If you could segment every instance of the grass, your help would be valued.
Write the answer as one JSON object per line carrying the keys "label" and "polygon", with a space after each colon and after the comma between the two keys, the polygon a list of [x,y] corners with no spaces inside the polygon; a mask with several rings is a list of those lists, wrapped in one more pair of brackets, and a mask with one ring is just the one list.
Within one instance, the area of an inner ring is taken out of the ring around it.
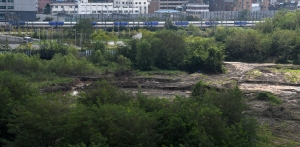
{"label": "grass", "polygon": [[288,66],[276,65],[275,68],[274,68],[270,70],[276,73],[280,73],[284,74],[285,78],[288,82],[295,83],[299,83],[300,81],[300,66]]}
{"label": "grass", "polygon": [[59,78],[56,78],[52,80],[42,81],[37,83],[37,85],[40,89],[41,88],[46,86],[55,85],[69,84],[74,80],[71,78],[61,77],[57,77]]}
{"label": "grass", "polygon": [[136,74],[142,76],[158,75],[166,75],[175,76],[183,74],[185,74],[185,72],[177,70],[154,70],[152,71],[137,71]]}
{"label": "grass", "polygon": [[34,72],[30,72],[32,73],[23,74],[22,76],[28,80],[28,81],[32,83],[32,86],[39,88],[40,88],[51,85],[69,84],[74,80],[72,78],[59,76],[53,73],[48,73]]}
{"label": "grass", "polygon": [[289,81],[293,83],[297,83],[300,82],[300,70],[298,69],[283,69],[284,75],[285,73],[285,78]]}
{"label": "grass", "polygon": [[273,134],[271,130],[272,128],[268,125],[264,124],[266,125],[261,125],[257,130],[258,138],[258,142],[257,147],[299,147],[300,145],[300,143],[295,141],[286,139],[284,138],[278,137]]}
{"label": "grass", "polygon": [[259,100],[268,101],[272,104],[275,105],[281,104],[282,102],[282,100],[278,98],[278,97],[273,94],[269,92],[261,92],[257,94],[255,98]]}
{"label": "grass", "polygon": [[252,71],[248,71],[247,74],[248,75],[251,77],[256,78],[262,75],[262,72],[258,70],[250,70]]}

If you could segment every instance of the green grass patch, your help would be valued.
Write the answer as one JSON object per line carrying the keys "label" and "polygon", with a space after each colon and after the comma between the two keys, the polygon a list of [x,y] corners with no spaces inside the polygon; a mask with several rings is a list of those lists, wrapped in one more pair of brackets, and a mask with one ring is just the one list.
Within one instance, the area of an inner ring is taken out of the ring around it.
{"label": "green grass patch", "polygon": [[300,143],[292,140],[284,139],[286,138],[281,138],[276,136],[272,133],[271,128],[269,125],[262,125],[257,129],[258,141],[257,147],[299,147],[300,145]]}
{"label": "green grass patch", "polygon": [[280,73],[284,74],[285,78],[288,82],[295,83],[299,83],[300,81],[300,66],[288,66],[276,65],[275,68],[269,69],[273,72],[276,73]]}
{"label": "green grass patch", "polygon": [[247,74],[248,75],[251,77],[255,78],[261,76],[262,74],[262,72],[258,70],[250,70],[252,71],[248,71]]}
{"label": "green grass patch", "polygon": [[36,86],[39,88],[46,87],[44,86],[56,85],[60,85],[69,84],[74,80],[71,78],[63,77],[60,77],[56,78],[52,80],[38,82]]}
{"label": "green grass patch", "polygon": [[22,76],[28,80],[28,81],[32,83],[32,86],[39,88],[41,88],[45,86],[54,85],[68,84],[72,82],[73,80],[73,78],[59,76],[53,73],[49,73],[35,72],[30,72],[32,73],[23,74]]}
{"label": "green grass patch", "polygon": [[293,83],[297,83],[300,82],[300,69],[283,69],[284,75],[285,73],[285,78],[289,81]]}
{"label": "green grass patch", "polygon": [[257,100],[269,101],[271,104],[276,105],[281,104],[282,102],[282,100],[281,100],[276,96],[273,94],[269,92],[261,92],[257,94],[256,97]]}

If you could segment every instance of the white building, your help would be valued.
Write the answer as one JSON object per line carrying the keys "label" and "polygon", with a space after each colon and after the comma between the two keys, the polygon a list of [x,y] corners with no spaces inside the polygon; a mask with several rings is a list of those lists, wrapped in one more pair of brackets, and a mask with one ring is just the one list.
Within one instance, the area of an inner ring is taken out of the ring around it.
{"label": "white building", "polygon": [[209,12],[209,5],[201,4],[190,3],[186,5],[186,13],[189,14],[201,14],[203,12]]}
{"label": "white building", "polygon": [[109,3],[89,3],[88,0],[81,0],[77,2],[79,3],[54,3],[50,4],[52,8],[52,14],[57,14],[58,12],[62,12],[72,14],[72,13],[79,14],[110,14],[114,13],[133,14],[141,14],[148,13],[148,2],[145,0],[134,0],[129,3],[129,1],[119,0],[114,0],[116,1],[114,2],[119,4]]}
{"label": "white building", "polygon": [[148,12],[148,8],[149,2],[146,0],[114,0],[114,6],[118,8],[127,8],[136,9],[134,8],[138,9],[133,12],[135,14],[147,14]]}
{"label": "white building", "polygon": [[76,3],[53,3],[49,5],[51,6],[51,10],[52,11],[51,14],[56,14],[62,12],[60,13],[73,14],[78,14],[78,7]]}

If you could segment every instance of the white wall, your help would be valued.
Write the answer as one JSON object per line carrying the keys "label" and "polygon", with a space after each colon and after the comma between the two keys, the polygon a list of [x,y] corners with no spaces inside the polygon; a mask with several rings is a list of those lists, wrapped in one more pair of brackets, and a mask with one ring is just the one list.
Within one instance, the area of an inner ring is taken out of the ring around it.
{"label": "white wall", "polygon": [[146,0],[114,0],[114,5],[115,7],[119,7],[124,8],[124,7],[131,8],[138,8],[138,11],[133,12],[136,14],[147,14],[148,12],[148,8],[149,2]]}

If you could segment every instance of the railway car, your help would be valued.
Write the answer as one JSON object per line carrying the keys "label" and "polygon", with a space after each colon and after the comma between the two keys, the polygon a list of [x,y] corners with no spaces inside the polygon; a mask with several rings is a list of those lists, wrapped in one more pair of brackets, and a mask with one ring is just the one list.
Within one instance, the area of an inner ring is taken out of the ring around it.
{"label": "railway car", "polygon": [[[191,24],[198,27],[209,27],[218,26],[237,27],[248,27],[255,26],[256,22],[257,23],[262,21],[172,21],[173,25],[182,27],[186,27]],[[162,21],[129,21],[131,22],[123,21],[113,21],[115,22],[110,21],[108,22],[105,21],[101,22],[92,22],[91,25],[97,28],[101,28],[120,27],[152,27],[163,28],[166,22]],[[15,26],[25,27],[40,28],[68,28],[72,27],[78,23],[76,22],[55,22],[57,21],[49,22],[30,22],[21,21],[17,22],[8,22],[10,25]]]}

